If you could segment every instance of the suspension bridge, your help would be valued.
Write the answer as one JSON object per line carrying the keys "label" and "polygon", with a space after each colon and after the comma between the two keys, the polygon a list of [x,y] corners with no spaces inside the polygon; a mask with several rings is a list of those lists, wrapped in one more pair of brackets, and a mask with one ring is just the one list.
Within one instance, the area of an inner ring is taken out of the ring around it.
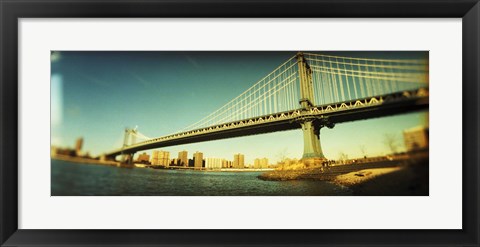
{"label": "suspension bridge", "polygon": [[106,159],[114,159],[119,155],[125,156],[128,163],[136,152],[150,149],[199,142],[302,128],[304,141],[304,151],[302,159],[309,162],[320,162],[326,159],[322,151],[320,141],[320,131],[323,127],[332,128],[339,123],[386,116],[428,109],[429,95],[429,67],[427,59],[379,59],[338,56],[299,52],[231,101],[197,122],[173,134],[152,138],[146,137],[136,129],[126,129],[123,146],[102,155]]}

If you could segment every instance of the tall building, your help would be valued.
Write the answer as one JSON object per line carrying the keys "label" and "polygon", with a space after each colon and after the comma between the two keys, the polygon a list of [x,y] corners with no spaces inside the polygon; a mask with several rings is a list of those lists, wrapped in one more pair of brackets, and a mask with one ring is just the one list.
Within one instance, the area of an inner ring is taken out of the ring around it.
{"label": "tall building", "polygon": [[154,150],[152,153],[152,157],[151,164],[157,166],[169,166],[170,162],[170,153],[167,151],[158,150]]}
{"label": "tall building", "polygon": [[244,155],[239,153],[234,155],[233,168],[241,169],[244,168]]}
{"label": "tall building", "polygon": [[268,168],[269,163],[267,158],[264,158],[260,159],[260,168],[264,169],[267,168]]}
{"label": "tall building", "polygon": [[159,152],[158,150],[154,150],[152,153],[151,161],[151,165],[154,165],[155,166],[159,164],[158,160]]}
{"label": "tall building", "polygon": [[149,156],[145,151],[144,153],[140,154],[138,158],[137,157],[137,162],[142,163],[149,163],[150,158],[150,154]]}
{"label": "tall building", "polygon": [[269,162],[268,164],[268,159],[266,158],[256,158],[254,161],[254,168],[257,169],[263,169],[268,168]]}
{"label": "tall building", "polygon": [[75,152],[76,156],[80,156],[81,155],[81,151],[83,144],[83,138],[81,138],[83,137],[79,138],[76,140],[75,147]]}
{"label": "tall building", "polygon": [[178,164],[176,165],[180,166],[184,166],[187,167],[188,165],[188,152],[184,150],[184,151],[179,152],[178,155]]}
{"label": "tall building", "polygon": [[258,158],[257,157],[254,161],[254,167],[252,168],[259,169],[260,167],[260,159]]}
{"label": "tall building", "polygon": [[427,148],[429,144],[428,141],[428,128],[422,126],[418,126],[413,128],[407,129],[403,131],[404,141],[407,151],[414,151],[422,149]]}
{"label": "tall building", "polygon": [[222,161],[222,168],[231,168],[232,166],[232,161],[231,161],[224,159]]}
{"label": "tall building", "polygon": [[222,167],[222,161],[224,161],[220,158],[205,158],[205,168],[208,169],[221,169]]}
{"label": "tall building", "polygon": [[203,153],[197,151],[197,152],[194,153],[193,162],[194,160],[194,166],[196,169],[199,168],[201,169],[203,165]]}
{"label": "tall building", "polygon": [[159,165],[164,166],[169,166],[170,160],[170,153],[167,151],[159,151],[159,156],[158,161],[159,159]]}

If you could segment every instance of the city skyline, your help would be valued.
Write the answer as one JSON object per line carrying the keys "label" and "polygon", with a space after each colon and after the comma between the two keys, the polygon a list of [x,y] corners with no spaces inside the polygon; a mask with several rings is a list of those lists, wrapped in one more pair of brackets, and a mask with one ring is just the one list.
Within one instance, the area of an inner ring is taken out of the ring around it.
{"label": "city skyline", "polygon": [[[84,149],[89,151],[93,156],[122,146],[124,128],[137,126],[140,132],[150,137],[157,137],[175,132],[207,115],[242,92],[284,61],[295,54],[294,52],[89,52],[53,52],[52,60],[52,145],[61,146],[68,146],[80,136],[84,137]],[[428,124],[428,113],[411,113],[403,115],[339,124],[332,129],[321,129],[321,142],[323,151],[328,159],[337,159],[340,153],[347,153],[351,158],[364,156],[360,146],[366,146],[366,152],[370,157],[388,153],[388,149],[382,141],[387,133],[397,135],[400,148],[404,150],[402,130]],[[190,154],[196,151],[203,152],[207,157],[230,158],[237,153],[245,153],[246,163],[253,163],[255,158],[265,157],[276,163],[281,155],[299,159],[303,151],[302,131],[296,130],[169,147],[161,149],[174,154],[186,149]],[[369,52],[368,56],[379,58],[417,58],[426,54],[411,52]],[[337,52],[338,55],[350,55],[355,52]],[[150,155],[153,150],[146,150]],[[367,56],[361,52],[357,55]]]}

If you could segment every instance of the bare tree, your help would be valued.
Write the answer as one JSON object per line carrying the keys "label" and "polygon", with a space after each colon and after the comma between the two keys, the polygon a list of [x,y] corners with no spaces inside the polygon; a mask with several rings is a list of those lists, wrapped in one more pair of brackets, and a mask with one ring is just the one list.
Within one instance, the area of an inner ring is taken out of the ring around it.
{"label": "bare tree", "polygon": [[342,151],[339,153],[339,161],[346,162],[344,161],[348,160],[348,155]]}
{"label": "bare tree", "polygon": [[364,144],[361,144],[359,147],[363,157],[365,158],[366,156],[366,148]]}
{"label": "bare tree", "polygon": [[282,164],[286,163],[285,162],[288,158],[288,152],[287,148],[282,149],[284,150],[279,151],[279,153],[277,153],[277,155],[278,163]]}
{"label": "bare tree", "polygon": [[384,136],[384,144],[389,148],[392,153],[393,154],[395,154],[397,152],[399,144],[398,143],[398,139],[396,135],[392,133],[386,133]]}

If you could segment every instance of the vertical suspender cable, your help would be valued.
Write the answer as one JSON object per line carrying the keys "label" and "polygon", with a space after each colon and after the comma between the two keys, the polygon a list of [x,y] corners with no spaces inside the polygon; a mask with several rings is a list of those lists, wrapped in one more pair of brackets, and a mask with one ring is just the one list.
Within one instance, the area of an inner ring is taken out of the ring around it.
{"label": "vertical suspender cable", "polygon": [[[355,79],[355,76],[353,74],[353,60],[350,59],[350,69],[351,73],[350,75],[352,78],[353,85],[353,89],[355,93],[355,99],[358,99],[357,88],[357,83]],[[346,71],[345,72],[346,74]]]}

